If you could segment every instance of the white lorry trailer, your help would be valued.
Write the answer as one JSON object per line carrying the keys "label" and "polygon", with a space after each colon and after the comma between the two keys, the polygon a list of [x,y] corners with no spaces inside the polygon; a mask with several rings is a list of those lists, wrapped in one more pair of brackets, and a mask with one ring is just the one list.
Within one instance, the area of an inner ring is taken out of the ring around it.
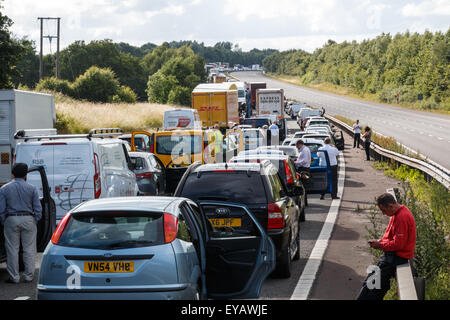
{"label": "white lorry trailer", "polygon": [[56,113],[53,95],[17,90],[0,90],[0,153],[1,157],[0,168],[0,186],[11,180],[11,172],[14,156],[14,152],[17,142],[14,138],[14,134],[19,130],[30,129],[49,129],[55,127],[56,119]]}
{"label": "white lorry trailer", "polygon": [[283,89],[258,89],[256,92],[256,105],[257,115],[259,116],[276,115],[278,119],[284,119],[284,93]]}

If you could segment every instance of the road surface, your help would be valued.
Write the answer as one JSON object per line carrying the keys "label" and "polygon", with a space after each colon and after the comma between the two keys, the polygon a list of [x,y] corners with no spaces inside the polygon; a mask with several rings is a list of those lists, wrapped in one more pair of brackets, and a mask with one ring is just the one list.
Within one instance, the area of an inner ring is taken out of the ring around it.
{"label": "road surface", "polygon": [[265,77],[261,72],[234,72],[233,76],[247,82],[266,82],[269,88],[284,88],[287,98],[297,100],[318,108],[324,107],[328,115],[340,115],[353,120],[359,119],[362,124],[371,126],[375,131],[387,136],[396,138],[399,142],[412,149],[419,152],[445,168],[450,169],[450,116],[436,114],[365,101],[302,87]]}

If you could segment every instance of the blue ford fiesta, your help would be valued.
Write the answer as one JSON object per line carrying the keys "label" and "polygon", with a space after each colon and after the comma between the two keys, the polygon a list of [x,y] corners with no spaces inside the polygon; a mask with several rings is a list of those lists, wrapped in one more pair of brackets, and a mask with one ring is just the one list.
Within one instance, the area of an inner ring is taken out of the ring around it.
{"label": "blue ford fiesta", "polygon": [[69,212],[61,221],[45,251],[41,263],[36,298],[46,300],[69,299],[83,300],[144,299],[179,299],[188,300],[199,299],[258,298],[263,281],[275,268],[275,251],[273,243],[247,208],[239,204],[205,201],[198,204],[184,198],[154,197],[113,198],[89,201],[81,204]]}

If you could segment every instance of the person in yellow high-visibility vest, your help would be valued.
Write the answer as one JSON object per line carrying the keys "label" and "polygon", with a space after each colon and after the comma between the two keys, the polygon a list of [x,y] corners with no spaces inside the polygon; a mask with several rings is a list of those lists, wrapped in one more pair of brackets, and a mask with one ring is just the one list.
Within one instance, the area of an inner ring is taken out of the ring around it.
{"label": "person in yellow high-visibility vest", "polygon": [[220,130],[220,128],[218,124],[217,123],[214,127],[214,134],[213,132],[214,141],[215,161],[216,163],[221,162],[221,158],[223,150],[223,136]]}

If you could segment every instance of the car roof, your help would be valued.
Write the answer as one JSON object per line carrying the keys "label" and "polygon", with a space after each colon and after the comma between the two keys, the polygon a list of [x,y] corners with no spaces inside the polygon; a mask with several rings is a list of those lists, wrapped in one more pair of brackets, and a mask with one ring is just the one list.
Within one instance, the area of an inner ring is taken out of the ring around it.
{"label": "car roof", "polygon": [[316,139],[312,138],[307,138],[303,139],[303,140],[305,144],[307,143],[311,143],[322,144],[322,145],[324,144],[323,140]]}
{"label": "car roof", "polygon": [[85,212],[130,211],[141,211],[164,212],[169,211],[172,213],[176,213],[172,210],[168,209],[187,199],[174,197],[117,197],[115,198],[106,198],[87,201],[76,207],[72,212],[80,213]]}
{"label": "car roof", "polygon": [[127,153],[131,156],[140,157],[144,157],[144,158],[149,156],[150,155],[154,156],[154,154],[146,152],[129,152]]}
{"label": "car roof", "polygon": [[261,168],[261,164],[259,163],[219,163],[217,164],[205,164],[197,167],[192,171],[195,172],[207,172],[219,170],[224,170],[251,171],[260,172]]}
{"label": "car roof", "polygon": [[95,143],[98,144],[108,144],[115,143],[126,144],[126,142],[125,141],[118,138],[99,138],[93,137],[89,139],[87,137],[85,138],[81,137],[79,138],[56,139],[43,139],[39,141],[36,140],[26,141],[21,142],[17,145],[39,145],[55,143],[63,143],[68,145],[73,144],[82,144],[80,143],[87,144]]}
{"label": "car roof", "polygon": [[244,159],[253,160],[257,159],[264,160],[284,160],[289,158],[289,156],[284,154],[272,154],[262,153],[260,154],[253,154],[238,156],[232,158],[231,160],[239,160]]}

